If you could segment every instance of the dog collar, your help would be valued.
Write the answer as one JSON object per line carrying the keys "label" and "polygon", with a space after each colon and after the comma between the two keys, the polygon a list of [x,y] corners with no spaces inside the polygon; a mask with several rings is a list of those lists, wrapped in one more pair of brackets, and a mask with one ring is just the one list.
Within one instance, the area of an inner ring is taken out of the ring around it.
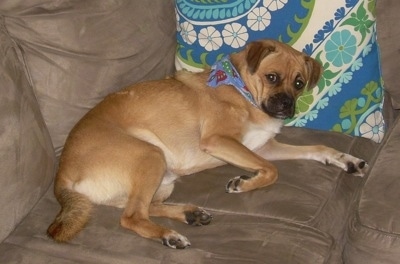
{"label": "dog collar", "polygon": [[208,80],[208,85],[213,88],[216,88],[221,85],[231,85],[235,87],[237,91],[239,91],[241,95],[245,97],[253,106],[258,107],[258,106],[252,95],[245,84],[235,68],[228,57],[230,56],[226,56],[212,65],[210,74]]}

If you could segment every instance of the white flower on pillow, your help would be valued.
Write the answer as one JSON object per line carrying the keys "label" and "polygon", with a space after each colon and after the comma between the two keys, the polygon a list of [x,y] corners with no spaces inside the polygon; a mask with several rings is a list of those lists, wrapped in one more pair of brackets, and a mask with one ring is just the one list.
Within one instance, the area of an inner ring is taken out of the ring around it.
{"label": "white flower on pillow", "polygon": [[185,42],[190,45],[194,43],[195,42],[197,38],[196,33],[194,30],[194,29],[193,25],[186,21],[180,24],[180,34]]}
{"label": "white flower on pillow", "polygon": [[366,123],[361,124],[359,128],[360,134],[361,132],[362,137],[370,138],[376,142],[381,142],[382,139],[384,135],[384,122],[382,114],[380,110],[377,110],[369,115],[365,120]]}
{"label": "white flower on pillow", "polygon": [[253,11],[248,14],[248,17],[247,26],[254,31],[262,31],[266,29],[270,24],[272,18],[270,13],[267,8],[263,7],[259,7],[261,8],[254,8]]}
{"label": "white flower on pillow", "polygon": [[212,51],[217,50],[221,47],[223,43],[220,32],[215,28],[211,26],[209,26],[206,28],[201,29],[198,35],[198,40],[200,45],[206,49],[208,51]]}
{"label": "white flower on pillow", "polygon": [[282,8],[283,8],[286,3],[287,5],[288,0],[264,0],[263,5],[269,9],[267,10],[274,11],[278,10]]}
{"label": "white flower on pillow", "polygon": [[238,23],[231,23],[233,24],[229,24],[225,25],[224,29],[222,32],[222,34],[224,38],[224,42],[234,48],[238,48],[243,47],[246,43],[249,37],[249,35],[246,27]]}

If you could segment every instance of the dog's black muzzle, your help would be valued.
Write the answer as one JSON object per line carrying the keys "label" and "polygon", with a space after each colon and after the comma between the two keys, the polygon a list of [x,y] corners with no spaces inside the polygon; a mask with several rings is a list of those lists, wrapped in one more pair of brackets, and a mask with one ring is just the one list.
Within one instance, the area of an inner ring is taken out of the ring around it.
{"label": "dog's black muzzle", "polygon": [[295,99],[291,96],[285,93],[278,93],[269,98],[267,101],[262,104],[262,108],[264,112],[268,114],[270,116],[275,118],[282,119],[290,118],[294,116],[295,108]]}

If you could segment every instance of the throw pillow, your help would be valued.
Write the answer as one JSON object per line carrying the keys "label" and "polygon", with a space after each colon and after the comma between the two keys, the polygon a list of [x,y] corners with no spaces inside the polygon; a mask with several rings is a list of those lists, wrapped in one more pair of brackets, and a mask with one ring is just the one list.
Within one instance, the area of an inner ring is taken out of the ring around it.
{"label": "throw pillow", "polygon": [[176,0],[177,20],[177,36],[178,46],[176,60],[176,68],[200,72],[205,66],[209,66],[227,54],[238,51],[251,41],[266,38],[276,39],[286,43],[318,60],[323,65],[324,73],[316,88],[305,91],[298,99],[295,118],[285,121],[285,125],[342,132],[350,135],[367,137],[379,143],[384,136],[385,128],[382,112],[383,92],[378,45],[376,41],[375,8],[376,0],[355,0],[327,1],[305,0],[294,1],[282,0]]}

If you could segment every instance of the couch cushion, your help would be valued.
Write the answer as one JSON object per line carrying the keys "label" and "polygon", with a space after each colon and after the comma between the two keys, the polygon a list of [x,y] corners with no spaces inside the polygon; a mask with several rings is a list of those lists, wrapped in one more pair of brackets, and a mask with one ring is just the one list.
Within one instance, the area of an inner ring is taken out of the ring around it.
{"label": "couch cushion", "polygon": [[3,27],[3,22],[0,18],[0,118],[0,204],[0,241],[2,241],[26,215],[36,203],[47,189],[52,179],[55,166],[55,158],[49,135],[40,112],[39,107],[31,86],[25,74],[24,64],[22,63],[18,47],[11,41]]}
{"label": "couch cushion", "polygon": [[164,219],[153,219],[159,223],[172,228],[188,237],[193,245],[189,248],[184,250],[172,250],[164,246],[158,241],[152,241],[141,237],[119,226],[120,209],[102,206],[97,207],[90,222],[83,231],[71,242],[63,244],[57,243],[48,238],[45,232],[48,225],[53,219],[58,209],[58,205],[50,191],[14,232],[0,246],[0,263],[99,263],[180,263],[184,264],[197,263],[228,263],[232,264],[253,263],[267,263],[271,264],[294,263],[327,263],[334,245],[334,241],[331,236],[316,229],[299,224],[238,213],[236,214],[213,212],[214,220],[210,225],[201,227],[194,227]]}
{"label": "couch cushion", "polygon": [[0,3],[0,10],[5,16],[6,27],[12,37],[22,48],[45,121],[48,126],[55,148],[59,154],[69,131],[82,115],[109,93],[141,80],[163,78],[174,70],[173,60],[176,48],[175,33],[175,15],[172,1],[136,1],[127,0],[113,1],[105,1],[100,4],[96,1],[57,1],[39,0],[29,1],[17,0]]}
{"label": "couch cushion", "polygon": [[[235,194],[226,194],[224,187],[229,179],[245,172],[231,166],[224,166],[181,178],[177,185],[168,203],[193,203],[204,207],[212,213],[214,218],[210,225],[197,228],[192,227],[170,220],[153,218],[158,222],[175,229],[188,237],[192,244],[192,248],[181,251],[175,251],[162,246],[159,242],[149,241],[119,227],[119,218],[122,210],[99,205],[88,226],[76,238],[67,244],[57,244],[46,237],[45,232],[59,210],[59,206],[51,191],[46,195],[18,228],[0,247],[0,261],[10,262],[20,258],[22,263],[38,263],[42,260],[64,263],[69,261],[83,263],[124,263],[129,261],[135,263],[300,263],[339,263],[343,246],[343,236],[353,203],[355,191],[361,182],[361,178],[351,176],[332,166],[326,166],[313,161],[283,161],[276,162],[281,176],[274,185],[247,193]],[[333,133],[296,128],[285,128],[279,139],[287,143],[298,144],[324,143],[368,160],[372,160],[377,147],[376,143],[363,138],[354,138],[338,133]],[[10,254],[3,255],[4,250],[10,250]],[[28,255],[37,255],[31,261]]]}
{"label": "couch cushion", "polygon": [[240,0],[225,2],[215,1],[211,2],[203,1],[177,0],[177,8],[179,25],[177,38],[179,45],[177,56],[177,67],[195,70],[212,64],[226,54],[241,50],[248,42],[265,38],[277,39],[305,52],[320,61],[325,70],[317,88],[304,91],[297,101],[295,118],[286,121],[286,125],[342,132],[348,134],[367,137],[380,143],[384,134],[384,125],[382,111],[383,90],[381,82],[379,54],[375,31],[375,0],[349,1],[262,1]]}
{"label": "couch cushion", "polygon": [[398,60],[400,53],[400,28],[398,25],[398,15],[400,11],[400,1],[396,0],[386,0],[384,1],[377,1],[377,26],[379,43],[381,48],[382,69],[385,85],[385,90],[389,92],[391,96],[393,105],[396,109],[400,109],[400,91],[399,87],[400,79],[400,69]]}
{"label": "couch cushion", "polygon": [[[360,182],[362,178],[352,176],[333,166],[327,166],[319,162],[307,160],[293,160],[289,161],[272,161],[278,168],[279,176],[278,180],[274,185],[247,193],[235,194],[225,194],[225,186],[232,177],[240,175],[252,175],[247,172],[231,166],[225,166],[184,177],[175,184],[179,190],[174,192],[169,200],[173,202],[190,202],[204,207],[227,212],[233,212],[286,220],[306,224],[314,224],[319,221],[322,212],[326,212],[331,203],[335,204],[348,203],[353,193],[341,190],[343,182],[354,188]],[[362,158],[368,161],[372,160],[378,145],[368,139],[352,137],[338,133],[286,127],[277,138],[280,141],[296,145],[303,145],[322,144],[327,145]],[[332,208],[332,214],[342,212],[345,208]],[[336,219],[333,214],[330,223]]]}
{"label": "couch cushion", "polygon": [[[250,174],[231,166],[226,166],[184,177],[176,184],[176,188],[169,200],[173,203],[183,203],[190,202],[217,211],[250,215],[282,220],[316,228],[331,235],[338,243],[338,249],[332,254],[341,254],[340,248],[349,215],[349,211],[353,204],[357,188],[361,182],[362,178],[352,176],[333,166],[327,166],[314,161],[274,161],[278,168],[279,178],[274,185],[247,193],[235,194],[225,194],[225,186],[229,179],[242,174]],[[379,145],[367,139],[348,136],[340,133],[319,131],[299,128],[286,127],[278,137],[280,141],[292,144],[308,145],[317,144],[324,144],[372,162]]]}
{"label": "couch cushion", "polygon": [[352,220],[349,233],[349,242],[346,247],[345,256],[349,263],[398,263],[400,256],[400,212],[399,201],[400,179],[399,174],[400,168],[399,157],[400,135],[400,120],[398,119],[389,137],[380,151],[379,157],[373,167],[362,191],[360,194],[357,210]]}

